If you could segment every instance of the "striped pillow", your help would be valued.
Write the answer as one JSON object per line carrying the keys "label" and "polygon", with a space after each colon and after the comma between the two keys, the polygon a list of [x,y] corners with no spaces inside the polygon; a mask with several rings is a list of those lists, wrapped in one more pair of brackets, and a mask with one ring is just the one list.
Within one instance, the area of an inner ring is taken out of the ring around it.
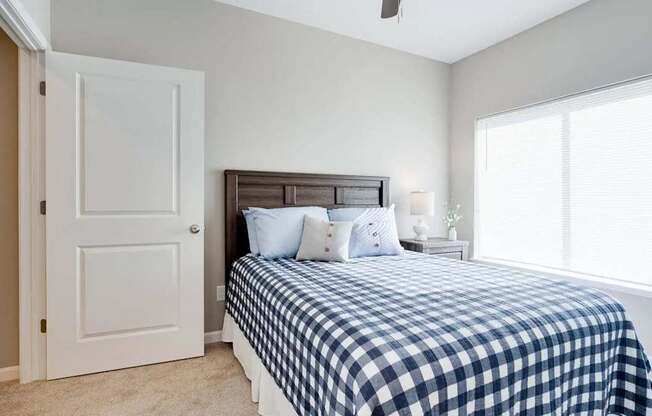
{"label": "striped pillow", "polygon": [[361,213],[354,221],[350,244],[350,258],[361,257],[391,255],[401,255],[403,251],[398,238],[394,209],[394,204],[388,208],[370,208]]}

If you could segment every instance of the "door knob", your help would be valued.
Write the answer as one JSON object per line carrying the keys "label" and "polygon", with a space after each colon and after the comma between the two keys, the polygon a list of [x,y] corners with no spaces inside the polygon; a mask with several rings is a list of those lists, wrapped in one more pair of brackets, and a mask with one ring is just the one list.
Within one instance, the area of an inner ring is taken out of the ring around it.
{"label": "door knob", "polygon": [[190,232],[194,234],[198,234],[201,230],[201,226],[197,225],[198,224],[194,224],[190,226]]}

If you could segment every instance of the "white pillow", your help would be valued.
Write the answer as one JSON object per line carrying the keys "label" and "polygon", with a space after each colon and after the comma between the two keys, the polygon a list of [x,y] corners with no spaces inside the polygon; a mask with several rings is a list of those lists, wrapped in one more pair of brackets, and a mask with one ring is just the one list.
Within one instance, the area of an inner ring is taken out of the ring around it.
{"label": "white pillow", "polygon": [[400,244],[395,221],[394,204],[387,208],[370,208],[366,210],[355,219],[350,244],[350,258],[374,256],[399,255],[403,254],[403,249]]}
{"label": "white pillow", "polygon": [[349,260],[349,242],[353,225],[353,222],[343,222],[325,221],[305,215],[304,219],[303,230],[301,242],[296,258],[298,260],[335,261],[345,262]]}

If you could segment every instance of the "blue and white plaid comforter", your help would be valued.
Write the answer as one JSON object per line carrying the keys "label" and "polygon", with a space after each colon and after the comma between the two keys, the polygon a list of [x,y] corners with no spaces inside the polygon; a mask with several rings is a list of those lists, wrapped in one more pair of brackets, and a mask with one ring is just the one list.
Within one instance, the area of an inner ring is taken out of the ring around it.
{"label": "blue and white plaid comforter", "polygon": [[652,414],[652,385],[649,378],[650,365],[621,304],[601,292],[508,269],[455,261],[435,256],[408,254],[404,256],[358,259],[348,263],[298,262],[290,259],[266,260],[248,255],[234,263],[225,306],[283,392],[300,415],[505,415],[602,415],[609,414],[638,415]]}

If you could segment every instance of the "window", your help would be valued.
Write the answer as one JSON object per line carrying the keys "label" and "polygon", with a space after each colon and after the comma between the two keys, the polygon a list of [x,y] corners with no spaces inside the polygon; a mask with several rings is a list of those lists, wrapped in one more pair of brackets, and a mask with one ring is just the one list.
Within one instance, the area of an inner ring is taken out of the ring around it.
{"label": "window", "polygon": [[476,257],[483,260],[516,263],[522,265],[575,273],[591,278],[599,278],[652,287],[652,79],[648,78],[478,120],[476,128],[476,190],[475,237]]}

